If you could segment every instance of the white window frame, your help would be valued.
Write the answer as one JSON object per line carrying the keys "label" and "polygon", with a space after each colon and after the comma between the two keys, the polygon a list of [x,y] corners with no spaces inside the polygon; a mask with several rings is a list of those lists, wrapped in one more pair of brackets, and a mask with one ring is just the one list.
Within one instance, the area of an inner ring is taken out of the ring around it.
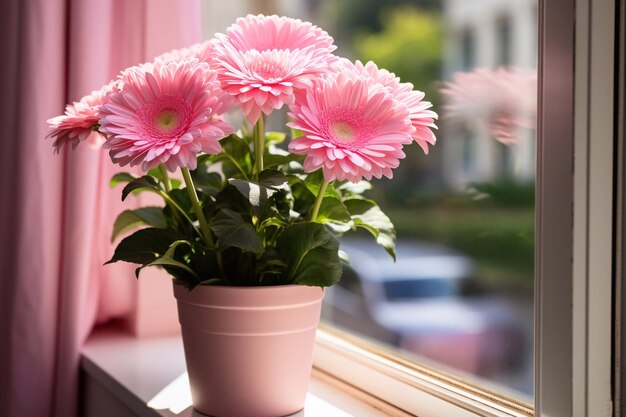
{"label": "white window frame", "polygon": [[314,364],[316,369],[363,393],[394,415],[418,415],[422,417],[466,417],[473,416],[612,417],[613,411],[612,375],[614,366],[613,327],[615,241],[614,191],[616,178],[614,166],[615,148],[615,14],[618,0],[540,0],[538,10],[539,65],[536,232],[535,317],[535,403],[533,407],[414,364],[330,330],[320,330]]}

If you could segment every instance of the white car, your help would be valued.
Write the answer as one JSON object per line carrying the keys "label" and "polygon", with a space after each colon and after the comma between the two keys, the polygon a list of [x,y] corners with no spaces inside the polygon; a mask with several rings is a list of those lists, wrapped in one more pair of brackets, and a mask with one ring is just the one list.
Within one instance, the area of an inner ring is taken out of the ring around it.
{"label": "white car", "polygon": [[519,325],[519,318],[502,298],[491,295],[484,295],[474,290],[474,264],[468,257],[451,249],[431,244],[407,241],[398,241],[396,263],[384,251],[373,243],[359,240],[343,240],[340,247],[349,255],[351,267],[345,268],[341,281],[327,290],[323,313],[326,320],[363,336],[392,345],[418,355],[473,374],[489,376],[503,367],[519,367],[527,343]]}

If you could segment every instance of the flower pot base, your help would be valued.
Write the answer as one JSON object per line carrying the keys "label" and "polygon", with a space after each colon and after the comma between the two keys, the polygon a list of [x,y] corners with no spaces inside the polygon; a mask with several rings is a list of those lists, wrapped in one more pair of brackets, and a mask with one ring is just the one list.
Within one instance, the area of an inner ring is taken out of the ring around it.
{"label": "flower pot base", "polygon": [[270,287],[235,287],[201,286],[190,292],[182,286],[175,284],[174,291],[177,298],[185,352],[194,408],[206,415],[213,417],[276,417],[292,415],[303,408],[312,366],[312,357],[316,328],[319,321],[323,289],[294,285]]}

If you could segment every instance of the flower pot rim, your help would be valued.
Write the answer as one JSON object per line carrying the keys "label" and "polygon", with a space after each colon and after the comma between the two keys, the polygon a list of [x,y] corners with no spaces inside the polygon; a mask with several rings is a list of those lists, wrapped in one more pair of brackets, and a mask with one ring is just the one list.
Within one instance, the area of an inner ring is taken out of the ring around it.
{"label": "flower pot rim", "polygon": [[303,286],[295,284],[275,286],[253,287],[225,286],[206,285],[189,290],[182,284],[174,283],[174,295],[179,302],[210,306],[217,308],[225,307],[231,308],[235,307],[256,308],[271,308],[275,309],[286,308],[293,305],[313,303],[324,298],[325,291],[320,287]]}
{"label": "flower pot rim", "polygon": [[[300,284],[287,284],[271,285],[249,286],[223,285],[218,284],[204,285],[200,284],[188,291],[192,292],[196,288],[211,288],[211,287],[223,289],[229,288],[233,289],[250,290],[259,290],[261,289],[266,290],[282,288],[292,288],[296,287],[303,288],[316,288],[324,290],[324,287],[304,285]],[[173,283],[184,288],[184,284],[180,281],[174,278],[173,279]]]}

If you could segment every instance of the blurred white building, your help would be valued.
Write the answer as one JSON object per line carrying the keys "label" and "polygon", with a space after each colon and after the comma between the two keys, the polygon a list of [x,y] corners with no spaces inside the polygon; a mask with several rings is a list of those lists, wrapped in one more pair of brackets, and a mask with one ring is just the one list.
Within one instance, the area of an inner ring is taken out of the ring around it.
{"label": "blurred white building", "polygon": [[[446,33],[445,45],[444,78],[449,80],[455,71],[471,71],[476,68],[494,69],[500,67],[536,68],[537,12],[536,0],[444,0],[442,10]],[[492,181],[508,177],[520,181],[531,181],[535,175],[535,131],[521,128],[517,145],[506,146],[494,140],[486,129],[462,129],[455,127],[444,128],[445,119],[440,122],[443,128],[437,146],[441,147],[442,176],[445,183],[455,188],[460,188],[470,182]]]}

